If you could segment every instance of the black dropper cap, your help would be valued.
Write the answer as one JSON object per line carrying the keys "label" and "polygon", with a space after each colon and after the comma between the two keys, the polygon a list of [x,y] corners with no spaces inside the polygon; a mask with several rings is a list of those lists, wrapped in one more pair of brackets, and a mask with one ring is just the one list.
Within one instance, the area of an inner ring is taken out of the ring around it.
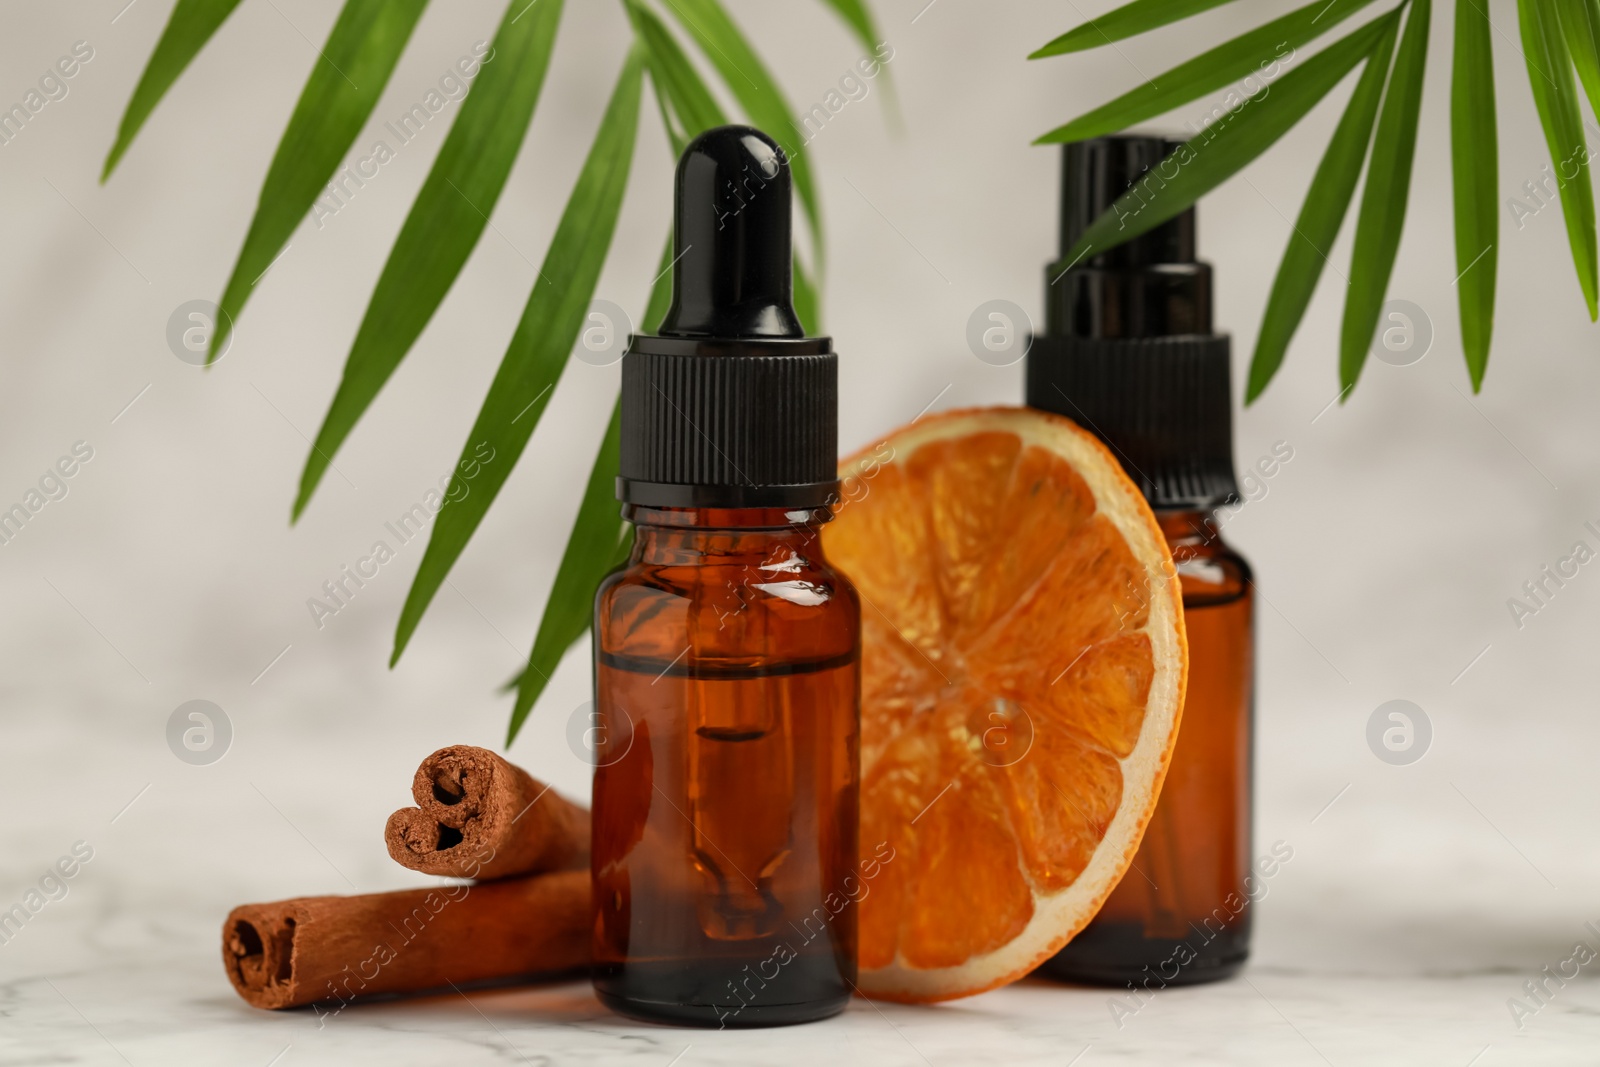
{"label": "black dropper cap", "polygon": [[672,303],[656,335],[635,335],[623,360],[621,446],[617,494],[623,502],[652,507],[807,508],[830,504],[837,487],[837,358],[828,337],[806,337],[792,306],[791,181],[787,158],[773,139],[751,126],[723,126],[703,133],[688,144],[676,168]]}
{"label": "black dropper cap", "polygon": [[1238,499],[1232,456],[1229,337],[1212,333],[1212,268],[1196,259],[1196,220],[1193,208],[1124,243],[1071,260],[1065,258],[1089,224],[1135,185],[1144,197],[1157,196],[1182,162],[1179,143],[1149,136],[1113,136],[1064,146],[1059,260],[1046,268],[1046,330],[1033,339],[1026,362],[1027,405],[1067,416],[1106,442],[1156,509],[1210,509]]}

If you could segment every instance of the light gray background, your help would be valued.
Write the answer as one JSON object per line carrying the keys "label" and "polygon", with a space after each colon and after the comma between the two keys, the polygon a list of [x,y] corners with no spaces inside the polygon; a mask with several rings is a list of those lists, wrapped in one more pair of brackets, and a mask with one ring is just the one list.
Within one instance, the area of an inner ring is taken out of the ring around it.
{"label": "light gray background", "polygon": [[[169,314],[186,300],[216,298],[239,249],[267,164],[337,6],[314,0],[251,0],[233,16],[158,109],[107,186],[95,180],[123,108],[171,6],[158,0],[8,4],[0,49],[0,103],[10,104],[79,39],[96,56],[0,156],[0,505],[10,506],[78,439],[95,457],[0,555],[5,838],[0,905],[7,907],[79,838],[96,850],[70,891],[0,951],[0,978],[88,974],[136,957],[202,970],[219,1005],[230,996],[213,962],[221,916],[240,901],[416,884],[385,857],[380,831],[421,756],[444,743],[501,744],[511,701],[496,691],[526,655],[617,381],[617,370],[572,362],[521,464],[393,672],[386,668],[394,622],[423,546],[413,543],[319,632],[305,604],[449,470],[507,343],[626,47],[619,5],[571,0],[535,122],[493,221],[435,320],[354,434],[297,529],[286,522],[298,474],[389,246],[446,130],[437,120],[334,218],[302,226],[247,308],[227,357],[208,373],[175,359],[164,338]],[[1518,225],[1503,212],[1496,343],[1483,395],[1473,398],[1458,348],[1448,144],[1450,5],[1439,6],[1405,239],[1389,292],[1426,308],[1436,333],[1431,354],[1410,368],[1370,362],[1349,403],[1337,406],[1336,340],[1349,254],[1349,224],[1282,371],[1260,403],[1235,415],[1240,468],[1287,441],[1295,454],[1227,530],[1258,570],[1261,602],[1257,841],[1296,849],[1259,912],[1256,974],[1371,976],[1361,1011],[1407,1026],[1407,976],[1488,975],[1457,1003],[1439,1062],[1465,1062],[1478,1049],[1596,1030],[1566,992],[1519,1036],[1504,1005],[1530,974],[1565,958],[1599,911],[1595,608],[1600,584],[1589,566],[1519,631],[1505,602],[1600,520],[1595,409],[1600,367],[1556,207]],[[905,132],[886,122],[881,78],[811,145],[831,244],[824,315],[842,353],[842,448],[851,451],[923,410],[1018,401],[1022,368],[987,366],[966,349],[967,316],[983,301],[1010,298],[1036,316],[1055,239],[1058,153],[1031,138],[1286,5],[1234,4],[1162,34],[1076,57],[1024,63],[1028,51],[1109,3],[878,0]],[[1203,202],[1200,246],[1218,272],[1218,322],[1234,335],[1237,396],[1278,256],[1349,84],[1262,159]],[[821,4],[731,2],[799,109],[821,101],[862,50]],[[652,106],[644,114],[630,192],[598,296],[641,309],[670,211],[670,155]],[[433,4],[357,144],[361,153],[501,16],[492,0]],[[1493,5],[1504,197],[1546,162],[1509,2]],[[510,754],[535,774],[583,796],[588,773],[565,743],[567,715],[587,698],[586,647],[569,656]],[[225,759],[199,768],[174,759],[163,736],[172,709],[197,697],[225,708],[235,733]],[[1368,715],[1392,698],[1412,699],[1432,718],[1433,747],[1418,764],[1390,767],[1366,748]],[[1173,114],[1164,129],[1203,119],[1209,102]]]}

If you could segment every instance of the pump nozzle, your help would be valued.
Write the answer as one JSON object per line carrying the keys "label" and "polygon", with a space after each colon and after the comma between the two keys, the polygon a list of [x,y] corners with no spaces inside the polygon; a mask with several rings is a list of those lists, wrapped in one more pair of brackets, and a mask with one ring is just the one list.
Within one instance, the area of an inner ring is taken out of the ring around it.
{"label": "pump nozzle", "polygon": [[708,130],[689,143],[677,166],[675,194],[675,251],[673,301],[659,331],[663,337],[800,338],[805,335],[792,306],[791,178],[785,153],[768,135],[750,126],[731,125]]}
{"label": "pump nozzle", "polygon": [[[1045,331],[1034,338],[1027,357],[1027,404],[1072,418],[1110,444],[1155,509],[1213,508],[1238,496],[1232,461],[1229,339],[1212,332],[1212,270],[1196,256],[1194,207],[1148,232],[1098,253],[1047,267]],[[1116,135],[1064,146],[1060,232],[1062,253],[1072,248],[1085,228],[1131,189],[1141,197],[1158,193],[1186,157],[1173,154],[1178,143],[1155,137]]]}
{"label": "pump nozzle", "polygon": [[[1072,261],[1060,260],[1048,269],[1047,335],[1095,338],[1132,338],[1211,334],[1211,267],[1196,259],[1195,212],[1192,207],[1152,230],[1107,250]],[[1060,251],[1065,256],[1089,224],[1132,188],[1154,195],[1172,177],[1174,162],[1167,159],[1180,144],[1154,136],[1121,135],[1064,145],[1060,223]]]}

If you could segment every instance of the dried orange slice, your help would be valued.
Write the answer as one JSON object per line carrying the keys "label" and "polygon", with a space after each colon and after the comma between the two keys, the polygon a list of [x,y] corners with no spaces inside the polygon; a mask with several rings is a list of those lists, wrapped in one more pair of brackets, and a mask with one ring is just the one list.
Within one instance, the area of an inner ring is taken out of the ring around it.
{"label": "dried orange slice", "polygon": [[911,1002],[939,1000],[981,992],[1024,976],[1088,923],[1131,862],[1153,808],[1174,746],[1186,682],[1187,654],[1180,593],[1168,547],[1142,495],[1102,444],[1066,419],[1025,408],[952,412],[921,420],[841,463],[844,501],[823,534],[827,554],[857,585],[863,605],[859,984],[868,995]]}

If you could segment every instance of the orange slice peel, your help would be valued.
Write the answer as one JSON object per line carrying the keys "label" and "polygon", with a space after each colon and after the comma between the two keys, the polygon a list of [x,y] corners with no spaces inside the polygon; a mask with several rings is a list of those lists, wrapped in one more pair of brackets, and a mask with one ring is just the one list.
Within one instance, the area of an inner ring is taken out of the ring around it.
{"label": "orange slice peel", "polygon": [[1102,443],[1066,419],[1028,409],[982,409],[945,413],[920,420],[842,462],[843,500],[823,535],[828,556],[854,581],[862,600],[863,656],[860,850],[868,880],[860,900],[859,989],[868,996],[910,1002],[937,1001],[976,993],[1020,979],[1084,928],[1129,866],[1156,802],[1176,738],[1188,668],[1180,590],[1167,544],[1143,496]]}

